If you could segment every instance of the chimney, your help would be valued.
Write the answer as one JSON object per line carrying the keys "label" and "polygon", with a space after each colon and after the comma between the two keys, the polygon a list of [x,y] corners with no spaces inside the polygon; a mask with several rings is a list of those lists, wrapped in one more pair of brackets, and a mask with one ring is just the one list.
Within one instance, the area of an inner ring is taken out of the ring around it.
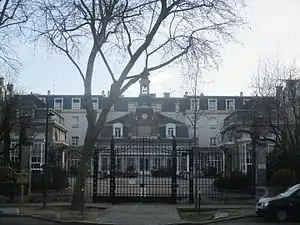
{"label": "chimney", "polygon": [[240,92],[240,97],[243,97],[243,92]]}
{"label": "chimney", "polygon": [[166,92],[164,94],[163,92],[163,97],[166,98],[170,98],[170,93]]}
{"label": "chimney", "polygon": [[186,91],[185,90],[184,98],[186,98],[188,96],[188,92]]}
{"label": "chimney", "polygon": [[11,94],[13,91],[14,85],[9,83],[7,85],[7,89]]}

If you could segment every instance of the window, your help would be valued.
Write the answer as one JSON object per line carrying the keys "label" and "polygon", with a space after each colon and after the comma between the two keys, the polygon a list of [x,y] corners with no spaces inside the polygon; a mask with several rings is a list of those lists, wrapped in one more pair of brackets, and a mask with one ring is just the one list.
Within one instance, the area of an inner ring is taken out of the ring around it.
{"label": "window", "polygon": [[244,105],[251,99],[243,99],[243,105]]}
{"label": "window", "polygon": [[192,110],[198,110],[199,108],[199,99],[191,99],[191,103],[190,108]]}
{"label": "window", "polygon": [[79,116],[72,116],[73,124],[72,123],[72,128],[79,128]]}
{"label": "window", "polygon": [[72,146],[78,146],[79,144],[79,137],[77,136],[72,136],[72,144],[71,142]]}
{"label": "window", "polygon": [[218,122],[217,121],[217,117],[213,116],[209,117],[208,116],[209,124],[210,129],[217,129]]}
{"label": "window", "polygon": [[176,134],[176,125],[171,123],[167,124],[166,125],[166,137],[169,138],[173,138],[173,135],[175,138]]}
{"label": "window", "polygon": [[40,97],[42,98],[38,98],[43,102],[46,103],[46,98],[44,97]]}
{"label": "window", "polygon": [[186,172],[187,170],[187,157],[182,157],[180,161],[180,172]]}
{"label": "window", "polygon": [[217,144],[217,138],[215,137],[210,137],[210,146],[216,146]]}
{"label": "window", "polygon": [[11,141],[10,147],[12,150],[10,152],[10,160],[13,162],[18,162],[19,160],[19,149],[17,145],[18,143],[14,141]]}
{"label": "window", "polygon": [[63,98],[54,98],[54,109],[63,109]]}
{"label": "window", "polygon": [[121,128],[120,127],[116,127],[114,131],[115,133],[114,132],[114,137],[119,138],[121,137]]}
{"label": "window", "polygon": [[161,104],[156,104],[156,111],[159,111],[160,112],[162,107]]}
{"label": "window", "polygon": [[175,112],[179,112],[180,110],[180,102],[178,100],[175,104]]}
{"label": "window", "polygon": [[96,111],[98,108],[98,98],[92,98],[93,109],[94,108]]}
{"label": "window", "polygon": [[135,103],[129,103],[128,106],[128,110],[130,111],[134,111],[135,109]]}
{"label": "window", "polygon": [[109,157],[107,156],[102,156],[102,161],[101,165],[102,163],[101,167],[102,171],[109,171],[110,170],[109,165]]}
{"label": "window", "polygon": [[119,138],[123,137],[123,124],[119,123],[115,123],[114,125],[113,123],[113,135],[115,138]]}
{"label": "window", "polygon": [[72,109],[81,109],[81,99],[79,98],[72,98]]}
{"label": "window", "polygon": [[235,110],[235,99],[226,99],[226,110]]}
{"label": "window", "polygon": [[174,135],[174,128],[168,128],[168,137],[173,137]]}
{"label": "window", "polygon": [[217,106],[217,99],[208,99],[208,110],[217,110],[218,109]]}
{"label": "window", "polygon": [[34,169],[41,169],[41,167],[44,163],[44,157],[45,143],[40,141],[41,142],[34,142],[32,146],[32,155],[31,168]]}

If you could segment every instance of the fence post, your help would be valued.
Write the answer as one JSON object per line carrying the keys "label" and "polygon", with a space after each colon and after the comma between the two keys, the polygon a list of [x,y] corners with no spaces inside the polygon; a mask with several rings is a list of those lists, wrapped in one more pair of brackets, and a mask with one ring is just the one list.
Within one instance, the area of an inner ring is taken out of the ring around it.
{"label": "fence post", "polygon": [[99,152],[97,148],[94,148],[93,163],[93,203],[96,203],[97,200],[96,200],[98,192],[98,174],[99,158]]}
{"label": "fence post", "polygon": [[114,203],[115,201],[115,165],[116,167],[115,162],[115,143],[114,138],[111,139],[110,150],[110,195],[111,203]]}
{"label": "fence post", "polygon": [[194,149],[192,148],[189,152],[189,181],[189,202],[191,205],[194,201],[194,180],[193,176],[194,172],[193,170],[194,160],[193,154],[194,156]]}
{"label": "fence post", "polygon": [[171,186],[172,192],[172,203],[175,204],[176,204],[177,194],[177,145],[175,137],[173,137],[172,144],[172,168],[173,166],[172,173],[172,188]]}

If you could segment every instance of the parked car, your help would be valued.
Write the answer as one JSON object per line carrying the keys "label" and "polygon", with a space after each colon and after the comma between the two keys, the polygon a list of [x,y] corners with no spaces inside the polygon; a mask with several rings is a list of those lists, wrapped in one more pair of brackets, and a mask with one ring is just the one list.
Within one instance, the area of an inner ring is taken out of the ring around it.
{"label": "parked car", "polygon": [[300,210],[300,183],[298,184],[293,186],[289,188],[284,192],[277,195],[273,197],[266,197],[260,198],[258,202],[255,207],[256,213],[258,216],[263,217],[270,219],[274,219],[280,222],[284,222],[291,219],[298,219],[300,218],[299,214]]}

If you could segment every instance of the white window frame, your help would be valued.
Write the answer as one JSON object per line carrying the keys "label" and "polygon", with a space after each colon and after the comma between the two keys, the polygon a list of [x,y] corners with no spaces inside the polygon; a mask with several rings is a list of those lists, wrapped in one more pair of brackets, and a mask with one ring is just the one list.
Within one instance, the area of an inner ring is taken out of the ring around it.
{"label": "white window frame", "polygon": [[243,105],[244,105],[249,101],[251,100],[249,99],[243,99]]}
{"label": "white window frame", "polygon": [[[35,141],[31,147],[32,154],[31,155],[31,166],[32,170],[40,170],[42,169],[42,165],[44,165],[44,160],[45,146],[45,142],[41,141]],[[34,146],[35,144],[39,148],[37,152],[34,152]],[[40,159],[39,161],[35,162],[34,162],[33,158],[36,157]]]}
{"label": "white window frame", "polygon": [[217,137],[210,137],[210,146],[217,146]]}
{"label": "white window frame", "polygon": [[[210,98],[212,99],[208,99],[208,110],[218,110],[218,99],[213,98],[215,99]],[[210,102],[212,101],[215,101],[215,108],[211,108],[210,106]]]}
{"label": "white window frame", "polygon": [[176,124],[171,123],[167,123],[169,124],[166,124],[166,128],[165,133],[166,138],[170,138],[170,139],[174,137],[172,136],[170,136],[169,131],[169,130],[173,130],[173,134],[175,138],[176,136]]}
{"label": "white window frame", "polygon": [[71,139],[71,145],[74,146],[79,146],[79,136],[72,136]]}
{"label": "white window frame", "polygon": [[[94,109],[97,110],[99,109],[99,99],[97,98],[92,98],[92,104]],[[96,100],[96,101],[95,102],[95,100]]]}
{"label": "white window frame", "polygon": [[[113,137],[116,138],[122,138],[123,136],[123,124],[121,123],[117,123],[113,124]],[[120,136],[116,136],[116,131],[115,133],[116,129],[120,129]]]}
{"label": "white window frame", "polygon": [[[54,106],[53,104],[54,109],[63,109],[64,99],[60,97],[61,98],[54,98]],[[56,105],[56,100],[61,100],[61,108],[57,108]]]}
{"label": "white window frame", "polygon": [[193,110],[199,110],[200,106],[200,99],[198,98],[194,99],[196,98],[191,98],[190,101],[190,109]]}
{"label": "white window frame", "polygon": [[180,103],[181,102],[177,101],[175,103],[175,112],[179,112],[180,110]]}
{"label": "white window frame", "polygon": [[[81,98],[77,97],[73,97],[75,98],[72,98],[72,109],[81,109]],[[75,104],[79,104],[79,107],[74,107],[75,103],[74,105],[74,100],[79,100],[79,102]]]}
{"label": "white window frame", "polygon": [[162,109],[162,105],[160,104],[156,104],[156,111],[160,112]]}
{"label": "white window frame", "polygon": [[72,119],[75,120],[76,120],[76,122],[72,124],[72,128],[79,128],[79,124],[80,118],[79,116],[72,116]]}
{"label": "white window frame", "polygon": [[[235,110],[235,99],[226,99],[226,110]],[[229,108],[229,104],[230,106],[229,101],[232,101],[233,107],[232,109]]]}
{"label": "white window frame", "polygon": [[128,103],[128,110],[130,111],[134,111],[135,109],[135,105],[137,104],[133,103]]}
{"label": "white window frame", "polygon": [[46,103],[46,97],[41,97],[39,98],[42,102]]}

